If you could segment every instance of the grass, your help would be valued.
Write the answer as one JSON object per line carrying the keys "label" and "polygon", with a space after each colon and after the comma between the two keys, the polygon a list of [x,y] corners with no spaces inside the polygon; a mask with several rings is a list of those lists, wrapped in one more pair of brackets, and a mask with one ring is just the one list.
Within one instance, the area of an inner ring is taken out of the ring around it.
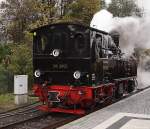
{"label": "grass", "polygon": [[[15,105],[14,101],[15,102],[14,98],[15,100],[15,95],[11,93],[6,93],[8,94],[1,94],[0,97],[0,112],[1,112],[12,109],[18,107],[23,105]],[[37,98],[33,97],[28,97],[28,103],[27,104],[33,103],[33,102],[37,101]]]}
{"label": "grass", "polygon": [[0,110],[5,110],[10,109],[15,107],[14,100],[14,95],[12,94],[1,94],[0,97]]}
{"label": "grass", "polygon": [[11,103],[14,101],[14,95],[12,94],[1,94],[0,97],[0,106],[3,105]]}

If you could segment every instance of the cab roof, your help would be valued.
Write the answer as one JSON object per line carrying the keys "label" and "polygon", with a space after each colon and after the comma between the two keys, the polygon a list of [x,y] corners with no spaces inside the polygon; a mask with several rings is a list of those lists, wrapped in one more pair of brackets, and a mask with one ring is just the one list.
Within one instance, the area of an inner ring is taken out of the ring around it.
{"label": "cab roof", "polygon": [[31,33],[39,31],[39,30],[48,28],[52,26],[66,25],[73,25],[78,26],[83,28],[84,27],[86,29],[90,29],[92,31],[96,31],[102,33],[106,35],[110,35],[110,34],[104,31],[93,28],[85,25],[74,23],[65,22],[63,23],[58,23],[46,25],[33,29],[30,31]]}

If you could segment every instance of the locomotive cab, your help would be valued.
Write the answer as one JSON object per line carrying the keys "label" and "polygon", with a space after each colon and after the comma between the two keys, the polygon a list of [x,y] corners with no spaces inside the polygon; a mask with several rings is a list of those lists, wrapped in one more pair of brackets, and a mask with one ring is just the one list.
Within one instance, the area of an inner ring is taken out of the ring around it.
{"label": "locomotive cab", "polygon": [[[33,62],[35,78],[35,82],[39,84],[43,84],[46,81],[49,85],[53,84],[60,85],[76,85],[79,81],[83,84],[89,84],[90,82],[89,78],[90,74],[90,32],[89,28],[82,26],[71,24],[57,24],[55,25],[51,25],[44,27],[38,29],[33,31],[35,35],[34,34],[33,51]],[[39,76],[36,75],[38,74]]]}

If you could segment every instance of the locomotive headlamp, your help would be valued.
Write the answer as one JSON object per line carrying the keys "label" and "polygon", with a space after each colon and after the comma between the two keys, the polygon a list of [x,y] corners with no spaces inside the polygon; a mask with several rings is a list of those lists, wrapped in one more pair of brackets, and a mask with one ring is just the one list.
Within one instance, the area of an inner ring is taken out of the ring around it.
{"label": "locomotive headlamp", "polygon": [[55,49],[52,51],[52,55],[55,57],[58,57],[60,54],[60,50],[59,49]]}
{"label": "locomotive headlamp", "polygon": [[34,77],[38,77],[37,78],[41,76],[41,74],[40,70],[35,70],[34,75],[36,76]]}
{"label": "locomotive headlamp", "polygon": [[73,76],[75,79],[79,79],[81,76],[81,72],[79,71],[75,71],[73,75]]}
{"label": "locomotive headlamp", "polygon": [[33,36],[36,36],[36,32],[35,33],[34,31]]}

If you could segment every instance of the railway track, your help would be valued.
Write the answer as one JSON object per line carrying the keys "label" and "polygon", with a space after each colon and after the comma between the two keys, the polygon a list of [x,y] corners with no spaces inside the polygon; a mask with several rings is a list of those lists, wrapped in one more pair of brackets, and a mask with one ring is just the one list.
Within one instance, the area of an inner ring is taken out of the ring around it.
{"label": "railway track", "polygon": [[[21,119],[19,121],[11,122],[7,123],[7,125],[1,125],[1,121],[2,117],[5,118],[6,118],[6,116],[1,114],[0,117],[0,129],[54,129],[58,127],[68,123],[79,118],[81,118],[81,116],[76,116],[67,114],[59,113],[46,113],[40,112],[34,108],[33,109],[31,107],[28,109],[26,107],[26,111],[24,112],[16,113],[17,115],[20,114],[22,116],[26,117],[26,119],[19,118]],[[92,110],[92,111],[90,110],[89,109],[88,113],[94,112],[94,111],[99,110],[107,106],[117,102],[123,99],[127,98],[140,92],[150,88],[150,86],[147,87],[142,89],[139,89],[132,93],[122,97],[121,99],[117,99],[110,103],[105,104]],[[27,114],[25,115],[24,113],[26,112]],[[11,116],[12,114],[9,113]],[[30,109],[32,109],[33,110],[29,110]],[[27,115],[28,117],[25,116]],[[8,115],[8,113],[6,114]],[[38,112],[40,113],[37,113]]]}
{"label": "railway track", "polygon": [[30,107],[36,105],[37,105],[41,102],[37,101],[35,102],[34,103],[23,106],[22,106],[15,108],[2,112],[0,112],[0,116],[6,114],[14,112],[20,110],[24,110],[22,109]]}
{"label": "railway track", "polygon": [[1,119],[12,116],[19,114],[30,113],[29,111],[36,108],[39,104],[39,102],[38,102],[25,106],[13,109],[6,112],[0,113],[0,119]]}
{"label": "railway track", "polygon": [[[67,114],[50,113],[52,114],[46,114],[40,117],[35,118],[24,122],[25,123],[19,123],[15,125],[9,127],[14,127],[13,128],[14,129],[54,129],[58,127],[68,123],[81,117]],[[6,129],[12,129],[12,128],[10,128],[6,127],[8,128],[3,128]]]}
{"label": "railway track", "polygon": [[[30,122],[34,120],[39,119],[44,116],[48,114],[42,113],[38,114],[39,115],[35,114],[37,115],[34,114],[31,118],[31,116],[27,118],[27,117],[24,119],[19,120],[11,122],[6,123],[8,124],[2,125],[2,127],[0,127],[0,129],[15,129],[18,125],[22,125],[27,122]],[[24,115],[24,117],[25,117],[25,116]],[[19,127],[19,129],[20,129],[20,128]]]}
{"label": "railway track", "polygon": [[34,118],[36,118],[43,114],[43,112],[39,111],[35,108],[37,108],[37,106],[41,105],[38,103],[33,103],[35,104],[30,104],[30,105],[18,108],[11,110],[7,111],[9,112],[4,112],[0,114],[0,129],[3,129],[11,127],[11,128],[15,125],[28,121]]}

